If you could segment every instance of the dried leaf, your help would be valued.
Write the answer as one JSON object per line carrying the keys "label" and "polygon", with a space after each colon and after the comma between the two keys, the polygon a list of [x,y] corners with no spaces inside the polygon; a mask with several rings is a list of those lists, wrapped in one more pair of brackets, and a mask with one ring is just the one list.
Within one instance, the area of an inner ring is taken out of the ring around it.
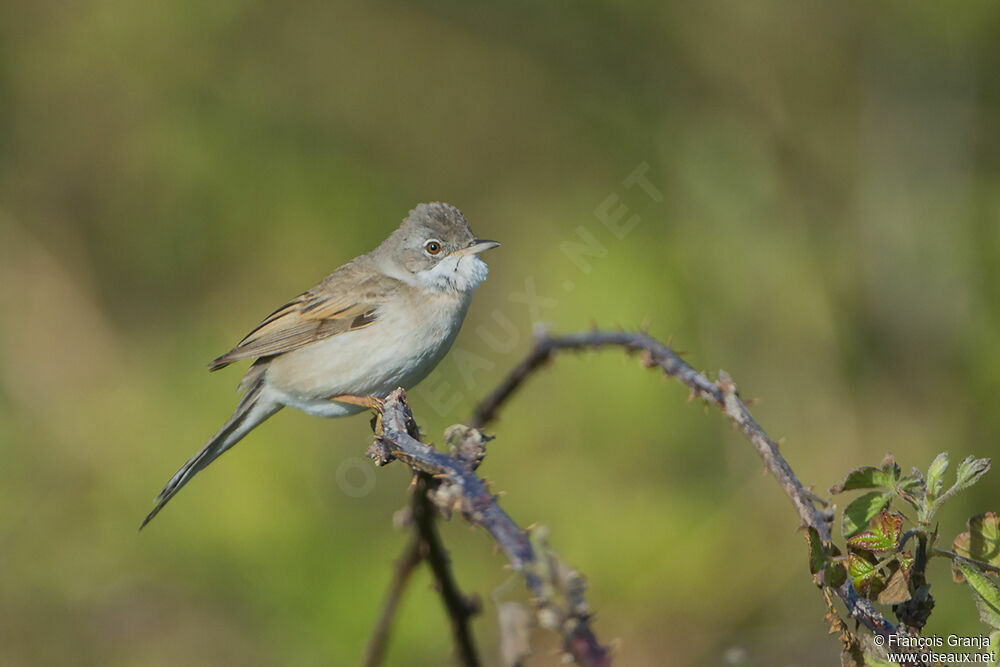
{"label": "dried leaf", "polygon": [[[953,542],[952,550],[960,556],[1000,567],[1000,515],[991,512],[971,517],[967,522],[968,530],[958,535]],[[964,578],[960,571],[953,566],[953,577],[956,583],[962,583]]]}
{"label": "dried leaf", "polygon": [[910,599],[909,584],[909,578],[906,573],[902,568],[898,568],[890,577],[884,588],[877,597],[878,602],[885,604],[897,604]]}

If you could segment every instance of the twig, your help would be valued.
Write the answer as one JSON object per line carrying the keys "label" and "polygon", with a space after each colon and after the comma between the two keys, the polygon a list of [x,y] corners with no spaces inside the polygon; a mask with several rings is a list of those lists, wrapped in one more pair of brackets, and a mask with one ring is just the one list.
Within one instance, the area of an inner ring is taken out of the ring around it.
{"label": "twig", "polygon": [[[550,568],[539,560],[528,533],[522,530],[500,507],[495,496],[490,494],[486,484],[475,472],[477,457],[462,451],[450,456],[418,441],[410,434],[416,430],[412,414],[406,403],[406,392],[398,388],[383,401],[374,442],[368,453],[378,464],[383,465],[397,458],[416,471],[428,474],[438,482],[438,488],[429,492],[436,507],[446,515],[458,511],[471,523],[482,527],[489,533],[504,552],[513,569],[522,574],[529,589],[533,594],[540,618],[559,618],[557,623],[543,623],[555,627],[562,636],[564,649],[582,667],[610,667],[610,657],[591,630],[584,604],[578,602],[565,610],[556,609],[550,594],[555,584],[539,574]],[[574,590],[573,600],[581,598],[580,591]]]}
{"label": "twig", "polygon": [[382,664],[388,642],[390,629],[401,598],[411,575],[423,558],[421,551],[421,540],[419,534],[414,534],[411,538],[401,556],[397,559],[395,572],[385,597],[380,615],[367,648],[365,659],[363,663],[363,667],[377,667]]}
{"label": "twig", "polygon": [[433,572],[445,609],[450,621],[454,641],[459,660],[466,667],[479,667],[480,662],[476,651],[469,620],[479,612],[481,607],[478,598],[463,595],[459,589],[451,568],[451,561],[442,541],[435,522],[435,509],[428,495],[428,491],[435,485],[433,479],[425,473],[418,473],[414,487],[412,505],[414,529],[423,548],[424,558]]}
{"label": "twig", "polygon": [[[471,631],[470,619],[481,610],[478,597],[468,597],[462,594],[452,572],[450,558],[443,544],[435,522],[434,507],[426,494],[437,485],[434,479],[425,473],[415,473],[408,522],[413,530],[412,538],[397,561],[397,569],[369,644],[364,667],[376,667],[381,664],[389,637],[392,621],[409,577],[422,560],[427,562],[432,571],[449,619],[458,658],[464,667],[479,667],[480,663]],[[417,426],[411,421],[407,425],[409,436],[419,437]],[[378,421],[373,422],[374,429]]]}
{"label": "twig", "polygon": [[[823,541],[830,541],[832,517],[826,516],[814,507],[812,493],[804,488],[780,452],[778,446],[757,423],[739,395],[736,386],[728,375],[720,370],[718,382],[714,382],[688,364],[668,346],[642,332],[606,331],[597,330],[556,336],[541,329],[536,335],[535,345],[525,358],[513,369],[497,388],[475,407],[470,423],[480,429],[497,418],[500,408],[532,374],[562,350],[578,350],[614,346],[623,348],[629,353],[641,353],[642,364],[648,368],[659,367],[667,376],[678,380],[690,388],[693,398],[700,398],[720,409],[751,443],[792,502],[804,526],[814,527]],[[897,628],[880,614],[870,601],[860,597],[849,580],[835,590],[853,618],[887,641],[889,636],[898,634]]]}

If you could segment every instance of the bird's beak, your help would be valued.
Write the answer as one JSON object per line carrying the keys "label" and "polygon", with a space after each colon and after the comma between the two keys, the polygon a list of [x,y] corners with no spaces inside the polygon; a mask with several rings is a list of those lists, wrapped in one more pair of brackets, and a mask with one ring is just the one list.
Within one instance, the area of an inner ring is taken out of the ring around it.
{"label": "bird's beak", "polygon": [[483,252],[497,247],[501,245],[499,242],[489,240],[474,239],[468,246],[455,253],[463,256],[476,255]]}

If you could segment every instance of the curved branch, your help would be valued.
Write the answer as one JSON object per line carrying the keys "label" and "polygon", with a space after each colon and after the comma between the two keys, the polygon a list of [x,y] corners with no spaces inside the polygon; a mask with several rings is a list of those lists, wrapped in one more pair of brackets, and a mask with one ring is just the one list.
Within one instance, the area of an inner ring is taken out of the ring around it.
{"label": "curved branch", "polygon": [[462,595],[452,571],[450,558],[444,546],[434,520],[434,507],[426,494],[435,481],[424,473],[419,473],[414,477],[413,496],[409,510],[409,523],[412,527],[412,536],[396,562],[396,568],[367,648],[363,667],[379,667],[383,662],[390,635],[391,627],[401,599],[412,573],[422,561],[426,561],[433,574],[451,626],[458,660],[465,667],[477,667],[481,664],[475,646],[469,620],[482,609],[478,597]]}
{"label": "curved branch", "polygon": [[466,667],[477,667],[481,664],[475,648],[469,620],[481,610],[478,598],[466,596],[460,591],[451,568],[451,561],[435,524],[435,509],[428,495],[429,490],[434,486],[432,478],[425,473],[419,473],[413,490],[412,517],[415,532],[423,548],[423,556],[433,573],[452,628],[452,632],[460,664]]}
{"label": "curved branch", "polygon": [[[600,644],[590,627],[590,617],[582,595],[582,578],[573,571],[562,571],[557,581],[550,563],[555,557],[549,548],[536,549],[528,532],[521,529],[499,505],[496,496],[490,494],[486,483],[475,472],[487,439],[478,430],[466,429],[465,443],[453,447],[454,455],[445,454],[413,437],[416,427],[403,389],[396,389],[378,407],[380,417],[376,426],[376,436],[368,454],[381,466],[397,458],[419,473],[425,473],[438,482],[437,488],[428,491],[427,496],[445,516],[457,511],[472,524],[483,527],[506,555],[513,569],[522,575],[533,597],[542,624],[558,631],[562,637],[564,650],[582,667],[609,667],[611,663],[607,649]],[[564,596],[568,603],[562,608],[552,594],[568,586],[571,591]]]}
{"label": "curved branch", "polygon": [[[832,516],[825,515],[813,505],[814,495],[804,488],[779,450],[778,444],[760,427],[740,397],[736,386],[728,374],[720,370],[718,382],[713,382],[704,374],[694,369],[667,345],[642,332],[608,331],[595,330],[555,336],[542,329],[535,335],[535,344],[528,354],[504,379],[497,388],[475,407],[470,423],[479,429],[495,420],[502,406],[531,375],[561,351],[591,349],[611,346],[623,348],[629,354],[640,353],[643,365],[649,368],[659,368],[668,376],[688,386],[693,398],[700,398],[721,410],[752,444],[793,504],[803,525],[815,528],[823,541],[830,541]],[[898,634],[897,628],[879,613],[870,600],[860,597],[849,580],[835,590],[851,616],[870,630],[888,641],[889,636]]]}

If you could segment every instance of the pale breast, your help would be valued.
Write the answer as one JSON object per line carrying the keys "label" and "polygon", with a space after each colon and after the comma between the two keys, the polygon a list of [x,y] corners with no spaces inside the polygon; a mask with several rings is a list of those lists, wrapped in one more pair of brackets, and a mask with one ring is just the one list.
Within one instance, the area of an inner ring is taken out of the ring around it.
{"label": "pale breast", "polygon": [[452,294],[430,293],[408,287],[379,309],[377,320],[367,327],[334,336],[287,353],[272,360],[267,371],[268,385],[287,396],[291,405],[302,408],[298,403],[343,394],[384,396],[397,387],[412,388],[430,373],[451,347],[465,317],[471,294]]}

